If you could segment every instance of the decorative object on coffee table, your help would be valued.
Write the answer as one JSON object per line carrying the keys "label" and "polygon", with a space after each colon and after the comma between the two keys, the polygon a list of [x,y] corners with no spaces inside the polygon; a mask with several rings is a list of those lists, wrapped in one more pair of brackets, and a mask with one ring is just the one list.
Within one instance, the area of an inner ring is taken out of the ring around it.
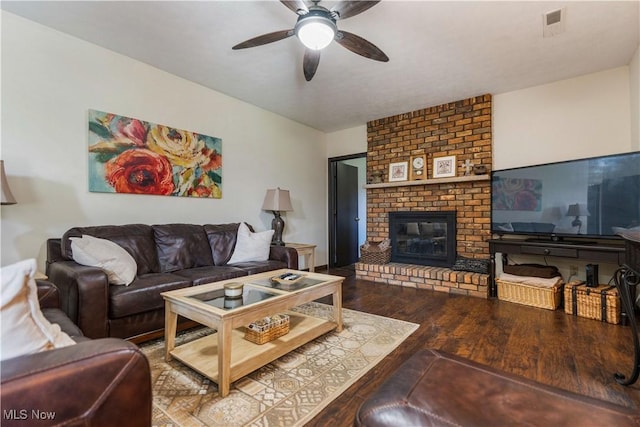
{"label": "decorative object on coffee table", "polygon": [[434,157],[433,162],[433,178],[452,177],[456,177],[456,156],[445,156],[443,157]]}
{"label": "decorative object on coffee table", "polygon": [[406,181],[408,177],[408,162],[404,161],[406,162],[401,162],[391,163],[389,167],[389,182],[402,181]]}
{"label": "decorative object on coffee table", "polygon": [[285,225],[284,221],[281,216],[281,212],[286,211],[293,211],[290,199],[290,195],[288,190],[283,190],[278,187],[277,189],[268,189],[264,199],[262,209],[272,211],[274,215],[274,219],[272,221],[272,227],[275,232],[272,239],[272,245],[284,246],[285,244],[282,239],[282,236]]}
{"label": "decorative object on coffee table", "polygon": [[272,316],[261,319],[251,323],[245,329],[244,339],[259,345],[272,341],[289,333],[290,327],[290,317],[286,314],[277,314]]}
{"label": "decorative object on coffee table", "polygon": [[237,282],[229,282],[224,285],[224,289],[225,297],[233,298],[236,297],[241,297],[243,292],[243,283]]}
{"label": "decorative object on coffee table", "polygon": [[288,272],[281,275],[275,276],[271,278],[271,280],[282,285],[291,285],[298,282],[303,279],[306,275],[297,273]]}

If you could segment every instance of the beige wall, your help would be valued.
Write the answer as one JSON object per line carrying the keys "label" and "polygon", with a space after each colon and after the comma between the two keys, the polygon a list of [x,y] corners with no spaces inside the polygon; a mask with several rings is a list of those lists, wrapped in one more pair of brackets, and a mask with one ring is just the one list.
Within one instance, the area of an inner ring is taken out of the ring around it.
{"label": "beige wall", "polygon": [[[45,242],[48,237],[58,237],[71,226],[132,223],[213,223],[247,221],[259,230],[270,229],[272,214],[260,210],[266,189],[278,186],[290,190],[294,211],[285,214],[284,240],[318,244],[317,264],[326,264],[326,162],[318,159],[325,158],[324,134],[310,128],[161,71],[139,62],[2,11],[2,153],[8,179],[18,204],[1,208],[1,266],[26,258],[38,257],[40,268],[44,268]],[[87,109],[98,109],[222,138],[223,163],[223,198],[218,200],[118,194],[89,193],[87,179]],[[292,159],[314,159],[314,161],[287,161]]]}
{"label": "beige wall", "polygon": [[632,151],[631,137],[629,67],[626,66],[517,91],[494,95],[494,153],[493,166],[494,170],[514,167]]}
{"label": "beige wall", "polygon": [[364,153],[367,151],[367,127],[365,123],[364,125],[335,132],[326,134],[327,158],[338,157],[351,154]]}

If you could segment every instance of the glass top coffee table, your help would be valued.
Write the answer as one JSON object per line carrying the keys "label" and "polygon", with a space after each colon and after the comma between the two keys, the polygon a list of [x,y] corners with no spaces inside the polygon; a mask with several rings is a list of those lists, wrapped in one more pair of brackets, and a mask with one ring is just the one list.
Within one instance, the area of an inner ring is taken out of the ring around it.
{"label": "glass top coffee table", "polygon": [[[283,269],[162,293],[165,303],[165,357],[167,361],[175,358],[218,384],[219,393],[223,397],[228,395],[231,383],[302,345],[332,330],[342,331],[342,285],[344,277]],[[290,317],[290,330],[288,334],[269,342],[259,345],[244,339],[244,327],[252,322],[279,313],[287,313]],[[178,315],[215,329],[215,333],[176,347],[175,342]],[[333,319],[322,319],[286,310],[328,295],[332,295],[333,309]],[[224,284],[240,281],[244,286],[241,298],[224,298]],[[270,279],[288,272],[304,275],[302,279],[290,284],[280,284]]]}

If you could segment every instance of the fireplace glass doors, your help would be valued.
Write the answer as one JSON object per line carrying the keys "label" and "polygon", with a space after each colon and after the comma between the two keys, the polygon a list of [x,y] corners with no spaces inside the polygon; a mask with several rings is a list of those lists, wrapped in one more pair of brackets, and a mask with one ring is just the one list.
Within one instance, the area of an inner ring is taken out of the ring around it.
{"label": "fireplace glass doors", "polygon": [[456,255],[456,211],[442,211],[440,212],[389,212],[389,231],[392,249],[391,258],[392,262],[433,266],[450,267],[455,263]]}

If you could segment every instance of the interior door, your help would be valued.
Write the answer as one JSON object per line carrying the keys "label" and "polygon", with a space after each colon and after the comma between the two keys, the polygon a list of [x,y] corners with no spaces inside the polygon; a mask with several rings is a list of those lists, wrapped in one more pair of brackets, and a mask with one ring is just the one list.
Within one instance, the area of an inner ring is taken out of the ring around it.
{"label": "interior door", "polygon": [[336,230],[335,241],[335,266],[338,267],[350,265],[358,261],[358,168],[337,161],[336,174],[336,187],[335,192],[336,196],[334,213]]}

